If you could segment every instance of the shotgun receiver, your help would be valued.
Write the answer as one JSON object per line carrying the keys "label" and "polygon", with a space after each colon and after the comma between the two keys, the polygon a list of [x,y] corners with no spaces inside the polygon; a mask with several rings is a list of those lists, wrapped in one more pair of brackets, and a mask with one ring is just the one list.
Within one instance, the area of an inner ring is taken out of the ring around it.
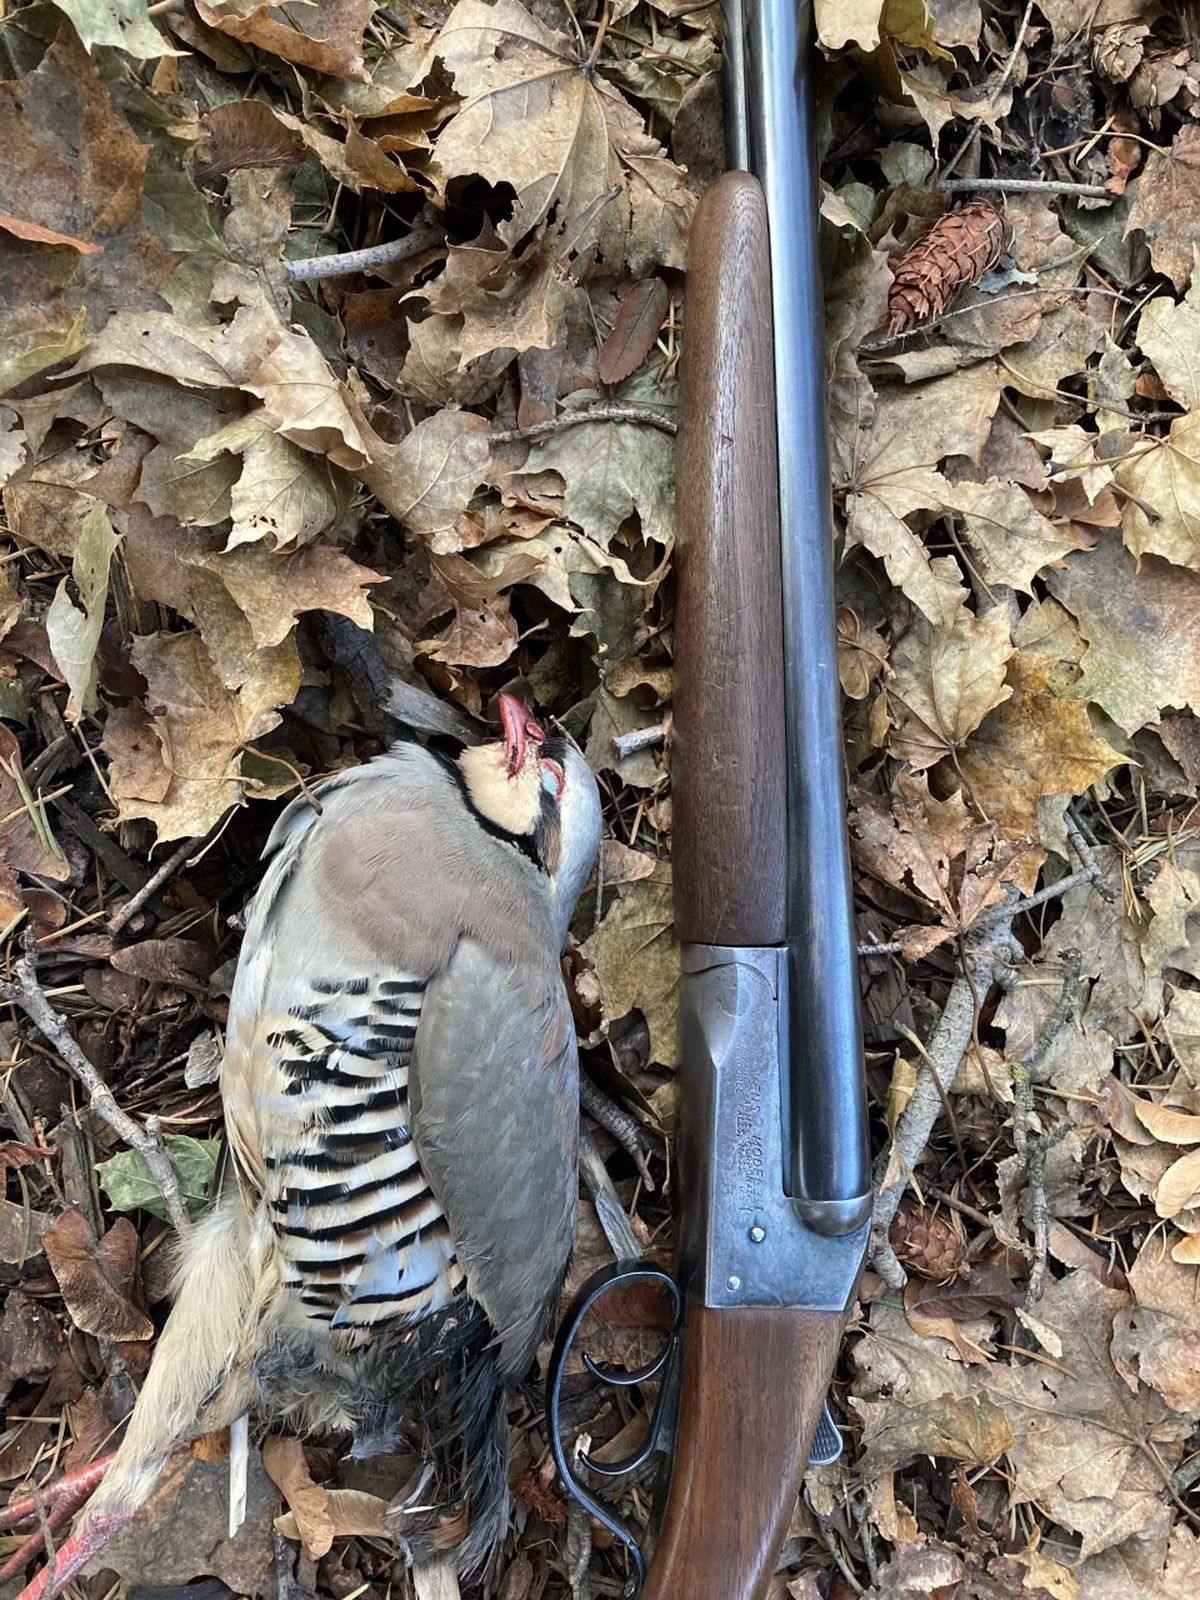
{"label": "shotgun receiver", "polygon": [[[682,1352],[675,1459],[660,1535],[644,1586],[644,1600],[759,1600],[771,1576],[816,1432],[820,1459],[834,1459],[841,1445],[822,1404],[865,1253],[871,1202],[835,644],[833,536],[825,427],[825,376],[808,60],[812,0],[726,0],[726,146],[732,168],[708,189],[697,210],[689,249],[678,445],[673,785],[676,926],[681,940],[680,1063],[680,1290]],[[622,1274],[662,1275],[643,1262],[590,1281],[561,1331],[550,1375],[549,1423],[567,1486],[629,1546],[633,1542],[566,1460],[556,1428],[563,1358],[585,1312]],[[672,1347],[656,1365],[624,1382],[667,1373]],[[633,1547],[634,1586],[642,1581],[642,1557]]]}

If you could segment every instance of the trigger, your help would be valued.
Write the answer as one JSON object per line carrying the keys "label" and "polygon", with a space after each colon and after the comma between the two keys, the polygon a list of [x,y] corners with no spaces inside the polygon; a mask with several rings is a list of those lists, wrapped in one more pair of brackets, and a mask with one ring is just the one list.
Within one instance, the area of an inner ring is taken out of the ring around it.
{"label": "trigger", "polygon": [[808,1467],[826,1466],[835,1462],[842,1455],[843,1445],[842,1438],[829,1409],[828,1401],[824,1401],[809,1452]]}

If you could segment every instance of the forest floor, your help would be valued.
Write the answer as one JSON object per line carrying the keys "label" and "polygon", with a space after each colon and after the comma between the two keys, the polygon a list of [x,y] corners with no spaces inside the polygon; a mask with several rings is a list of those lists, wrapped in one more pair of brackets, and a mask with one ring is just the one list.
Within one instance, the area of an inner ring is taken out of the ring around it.
{"label": "forest floor", "polygon": [[[581,743],[601,782],[607,823],[599,877],[581,904],[566,965],[587,1074],[591,1163],[571,1285],[629,1244],[670,1261],[676,985],[670,862],[672,447],[688,227],[697,197],[722,165],[719,8],[689,0],[321,0],[71,0],[25,5],[0,4],[0,925],[4,938],[0,1266],[0,1483],[14,1498],[109,1448],[131,1406],[166,1312],[175,1228],[205,1205],[222,1133],[216,1076],[245,907],[279,805],[409,729],[434,738],[479,738],[502,689],[518,688]],[[832,1391],[846,1451],[807,1477],[771,1600],[1128,1600],[1200,1594],[1200,314],[1200,5],[1126,0],[817,0],[833,492],[839,525],[839,640],[859,927],[879,1199],[871,1256]],[[79,1588],[162,1600],[260,1593],[379,1600],[413,1586],[382,1531],[405,1462],[339,1464],[336,1440],[252,1457],[247,1522],[226,1537],[226,1440],[208,1438],[174,1461],[146,1512]],[[512,1538],[478,1592],[513,1600],[620,1593],[623,1559],[555,1485],[537,1375],[514,1401]],[[580,1370],[568,1380],[568,1423],[618,1458],[644,1433],[652,1392],[606,1390]],[[594,1354],[636,1365],[656,1336],[633,1304],[596,1331]],[[662,1460],[610,1492],[621,1516],[645,1526]],[[12,1592],[30,1560],[16,1532],[0,1536]]]}

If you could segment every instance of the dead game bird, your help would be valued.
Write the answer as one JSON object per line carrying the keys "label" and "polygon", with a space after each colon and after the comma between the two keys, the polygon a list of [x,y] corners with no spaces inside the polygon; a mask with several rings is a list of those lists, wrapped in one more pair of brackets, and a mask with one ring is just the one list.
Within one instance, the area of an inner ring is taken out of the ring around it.
{"label": "dead game bird", "polygon": [[[253,1414],[259,1425],[356,1434],[356,1455],[392,1447],[405,1410],[417,1418],[434,1475],[421,1494],[443,1513],[396,1529],[412,1560],[454,1544],[460,1572],[477,1572],[506,1531],[508,1517],[506,1388],[525,1371],[556,1303],[574,1236],[577,1193],[578,1064],[575,1036],[558,960],[569,918],[598,850],[601,822],[597,785],[582,756],[562,739],[548,738],[518,699],[501,696],[504,737],[451,759],[409,743],[318,786],[320,814],[303,798],[283,811],[266,845],[267,870],[251,906],[233,993],[221,1083],[229,1153],[214,1205],[183,1246],[175,1301],[120,1450],[54,1565],[57,1590],[148,1500],[175,1445]],[[45,1572],[25,1592],[44,1592]]]}

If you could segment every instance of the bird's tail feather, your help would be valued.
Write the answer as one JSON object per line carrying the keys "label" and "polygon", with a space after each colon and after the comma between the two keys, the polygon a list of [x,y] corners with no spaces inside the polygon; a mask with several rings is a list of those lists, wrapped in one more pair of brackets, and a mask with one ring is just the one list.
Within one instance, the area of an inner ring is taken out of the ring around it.
{"label": "bird's tail feather", "polygon": [[217,1415],[205,1416],[205,1424],[214,1428],[226,1425],[244,1410],[250,1397],[248,1377],[240,1386],[233,1372],[248,1338],[255,1308],[255,1286],[268,1268],[263,1255],[269,1252],[235,1182],[225,1182],[214,1208],[198,1223],[183,1246],[176,1278],[177,1297],[159,1341],[152,1364],[113,1464],[86,1510],[85,1521],[114,1508],[134,1509],[144,1503],[156,1485],[161,1466],[177,1443],[195,1434],[205,1405],[224,1384]]}
{"label": "bird's tail feather", "polygon": [[505,1536],[509,1515],[508,1467],[509,1437],[506,1388],[498,1373],[495,1353],[488,1347],[470,1363],[454,1397],[462,1454],[461,1493],[469,1519],[469,1530],[457,1553],[458,1570],[465,1576],[476,1575]]}
{"label": "bird's tail feather", "polygon": [[426,1380],[408,1400],[412,1411],[424,1424],[419,1453],[429,1465],[388,1519],[414,1565],[453,1548],[458,1572],[465,1578],[477,1577],[506,1534],[509,1512],[507,1395],[494,1352],[484,1337],[452,1355],[435,1380]]}

